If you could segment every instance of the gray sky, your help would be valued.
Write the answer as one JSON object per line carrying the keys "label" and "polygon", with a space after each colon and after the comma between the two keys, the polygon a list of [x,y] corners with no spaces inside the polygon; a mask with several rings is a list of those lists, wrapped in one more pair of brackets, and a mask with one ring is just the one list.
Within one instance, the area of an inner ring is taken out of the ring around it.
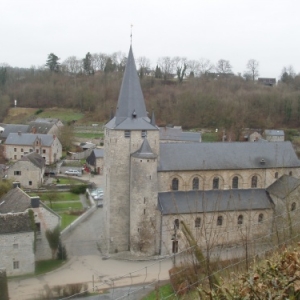
{"label": "gray sky", "polygon": [[0,63],[4,62],[14,67],[44,66],[48,54],[52,52],[63,60],[72,55],[83,58],[87,52],[111,54],[118,51],[128,53],[130,42],[130,25],[133,24],[133,49],[135,57],[144,56],[150,59],[152,67],[156,64],[158,58],[164,56],[181,56],[197,60],[201,58],[209,59],[214,64],[221,58],[230,61],[234,73],[245,72],[247,61],[252,58],[260,62],[259,72],[261,77],[278,77],[283,67],[292,65],[297,73],[300,72],[300,43],[299,39],[300,17],[300,0],[294,0],[150,0],[30,0],[0,0],[0,35],[1,39],[0,50]]}

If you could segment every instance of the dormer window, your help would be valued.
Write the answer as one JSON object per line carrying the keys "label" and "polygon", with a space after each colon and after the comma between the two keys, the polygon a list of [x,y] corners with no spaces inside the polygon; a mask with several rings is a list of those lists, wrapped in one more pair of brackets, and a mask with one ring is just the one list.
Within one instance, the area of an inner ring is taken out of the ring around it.
{"label": "dormer window", "polygon": [[137,117],[136,111],[134,110],[132,114],[132,117],[135,118]]}
{"label": "dormer window", "polygon": [[265,160],[263,159],[261,159],[260,163],[261,165],[265,165]]}

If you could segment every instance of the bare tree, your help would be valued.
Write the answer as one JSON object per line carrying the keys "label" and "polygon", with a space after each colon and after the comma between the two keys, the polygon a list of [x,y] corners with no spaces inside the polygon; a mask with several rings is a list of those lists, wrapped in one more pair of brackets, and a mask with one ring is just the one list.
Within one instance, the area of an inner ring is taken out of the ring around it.
{"label": "bare tree", "polygon": [[147,71],[149,68],[150,70],[150,60],[144,56],[137,58],[137,63],[139,67],[139,74],[140,78],[144,78],[143,77]]}
{"label": "bare tree", "polygon": [[195,60],[189,60],[187,63],[187,73],[188,73],[190,77],[194,77],[199,75],[199,62]]}
{"label": "bare tree", "polygon": [[82,70],[82,60],[77,59],[76,56],[70,56],[72,57],[68,57],[62,64],[63,68],[68,72],[70,73],[77,74],[81,72]]}
{"label": "bare tree", "polygon": [[282,82],[287,83],[287,84],[292,82],[294,79],[296,75],[294,69],[292,65],[291,65],[287,67],[285,67],[283,68],[281,73],[281,77],[280,77]]}
{"label": "bare tree", "polygon": [[108,57],[109,56],[103,53],[95,53],[93,54],[92,55],[92,65],[94,70],[99,71],[104,71]]}
{"label": "bare tree", "polygon": [[201,58],[199,61],[199,70],[200,76],[208,73],[212,71],[214,67],[212,63],[207,59]]}
{"label": "bare tree", "polygon": [[232,73],[232,67],[229,61],[224,59],[220,59],[217,63],[216,67],[216,71],[219,73],[228,74],[228,73]]}
{"label": "bare tree", "polygon": [[258,70],[259,66],[259,62],[254,59],[249,59],[247,63],[247,72],[246,70],[244,77],[246,74],[250,77],[251,76],[252,81],[256,81],[254,80],[259,76],[259,72]]}
{"label": "bare tree", "polygon": [[178,82],[181,83],[186,74],[187,64],[187,58],[183,57],[177,57],[173,58],[173,64],[176,70],[177,78],[178,78]]}
{"label": "bare tree", "polygon": [[171,77],[174,71],[174,60],[170,58],[172,57],[166,56],[167,57],[162,57],[158,59],[158,65],[163,75],[164,80],[166,80]]}

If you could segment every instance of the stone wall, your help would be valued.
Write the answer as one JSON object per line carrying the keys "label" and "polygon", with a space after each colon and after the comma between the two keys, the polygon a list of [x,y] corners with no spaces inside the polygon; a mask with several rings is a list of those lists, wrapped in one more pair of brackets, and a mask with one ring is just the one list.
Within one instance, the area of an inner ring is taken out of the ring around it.
{"label": "stone wall", "polygon": [[14,276],[26,274],[30,273],[34,273],[35,267],[34,244],[34,232],[23,232],[25,233],[1,234],[0,260],[0,268],[5,268],[8,276]]}

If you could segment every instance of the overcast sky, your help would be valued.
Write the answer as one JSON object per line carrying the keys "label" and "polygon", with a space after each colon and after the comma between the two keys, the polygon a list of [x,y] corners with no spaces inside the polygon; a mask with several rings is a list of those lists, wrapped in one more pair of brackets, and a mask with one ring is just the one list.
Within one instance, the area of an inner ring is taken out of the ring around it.
{"label": "overcast sky", "polygon": [[14,67],[23,67],[40,66],[45,64],[48,54],[52,52],[61,58],[61,62],[70,56],[84,57],[87,52],[112,54],[114,52],[121,51],[127,54],[130,46],[130,25],[133,24],[133,49],[135,57],[144,56],[150,59],[151,65],[155,66],[158,58],[165,56],[180,56],[196,60],[203,58],[208,59],[214,64],[220,59],[230,60],[234,73],[245,72],[248,59],[256,59],[260,64],[259,69],[260,77],[279,77],[282,67],[292,65],[297,73],[300,72],[300,42],[299,38],[300,20],[300,0],[153,0],[8,0],[0,0],[0,63],[7,63]]}

